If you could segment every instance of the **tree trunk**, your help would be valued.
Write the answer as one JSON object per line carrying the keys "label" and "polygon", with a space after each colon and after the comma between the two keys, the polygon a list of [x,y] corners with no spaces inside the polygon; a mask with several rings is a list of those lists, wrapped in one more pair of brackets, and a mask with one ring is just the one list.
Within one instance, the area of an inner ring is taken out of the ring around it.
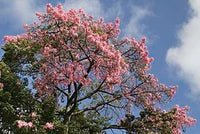
{"label": "tree trunk", "polygon": [[64,134],[69,134],[69,125],[71,117],[72,116],[70,116],[66,118],[65,127],[66,125],[66,133]]}

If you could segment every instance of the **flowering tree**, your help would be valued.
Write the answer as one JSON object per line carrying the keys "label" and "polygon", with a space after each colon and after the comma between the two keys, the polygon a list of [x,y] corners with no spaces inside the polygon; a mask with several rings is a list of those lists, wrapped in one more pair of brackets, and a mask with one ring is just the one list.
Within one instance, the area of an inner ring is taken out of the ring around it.
{"label": "flowering tree", "polygon": [[[160,83],[153,75],[148,73],[154,58],[149,57],[145,37],[138,41],[134,38],[127,38],[119,39],[120,30],[119,27],[120,21],[118,17],[114,23],[105,23],[102,18],[95,20],[92,15],[88,15],[82,10],[77,10],[70,9],[68,12],[64,11],[62,5],[58,3],[57,7],[53,7],[48,3],[46,13],[35,13],[40,21],[30,25],[24,25],[26,32],[23,34],[15,36],[5,36],[3,40],[7,43],[2,47],[5,51],[2,61],[9,66],[11,71],[20,78],[28,77],[28,82],[33,84],[32,91],[36,92],[33,98],[38,104],[42,103],[39,108],[35,108],[33,112],[32,111],[15,121],[16,132],[28,127],[27,132],[36,133],[41,129],[40,133],[58,133],[57,128],[53,126],[58,122],[64,128],[62,133],[75,133],[76,128],[72,127],[73,122],[78,121],[75,117],[79,117],[88,122],[95,122],[99,129],[94,132],[102,132],[108,129],[117,129],[124,130],[131,134],[137,133],[146,134],[155,134],[162,133],[181,134],[183,128],[193,125],[196,120],[187,116],[188,107],[181,108],[177,105],[171,109],[167,110],[162,110],[159,104],[164,103],[173,97],[176,91],[176,86],[167,86]],[[52,118],[45,121],[45,118],[41,119],[40,117],[45,117],[44,113],[39,112],[43,106],[52,106],[53,114]],[[94,133],[90,123],[86,126],[82,124],[78,126],[83,133]],[[134,113],[136,110],[140,113],[138,116]],[[2,88],[4,83],[1,83]]]}

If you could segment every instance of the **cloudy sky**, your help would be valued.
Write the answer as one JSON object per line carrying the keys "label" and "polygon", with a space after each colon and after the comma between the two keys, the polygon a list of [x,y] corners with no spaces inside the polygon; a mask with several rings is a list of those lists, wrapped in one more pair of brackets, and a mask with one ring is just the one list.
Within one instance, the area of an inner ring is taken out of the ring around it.
{"label": "cloudy sky", "polygon": [[[179,87],[177,93],[171,103],[166,106],[169,107],[177,103],[182,106],[188,105],[192,108],[189,114],[199,120],[195,126],[187,130],[185,134],[199,134],[200,130],[200,61],[197,60],[200,59],[200,0],[59,0],[4,0],[0,0],[0,45],[4,43],[2,39],[4,35],[15,35],[23,32],[22,25],[25,23],[30,23],[36,20],[34,16],[36,11],[44,12],[46,3],[50,2],[55,6],[58,2],[63,3],[66,10],[72,8],[83,8],[87,13],[92,14],[96,17],[104,17],[106,22],[113,21],[116,17],[120,17],[121,21],[121,31],[122,29],[121,37],[126,36],[140,38],[144,35],[147,37],[148,43],[147,43],[150,53],[155,59],[154,64],[153,62],[151,73],[153,73],[159,78],[160,82],[165,83],[168,85],[178,85]],[[0,50],[1,57],[4,51]]]}

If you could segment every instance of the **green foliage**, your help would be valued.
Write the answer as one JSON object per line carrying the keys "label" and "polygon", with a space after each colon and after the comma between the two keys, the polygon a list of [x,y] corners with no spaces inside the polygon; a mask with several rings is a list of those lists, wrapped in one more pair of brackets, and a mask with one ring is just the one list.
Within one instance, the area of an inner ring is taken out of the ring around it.
{"label": "green foliage", "polygon": [[41,116],[41,120],[45,122],[52,122],[54,120],[55,116],[56,108],[55,110],[56,106],[56,99],[51,96],[51,97],[44,99],[40,105],[39,105],[40,107],[40,111],[38,111]]}
{"label": "green foliage", "polygon": [[83,115],[83,113],[76,116],[72,116],[71,121],[71,123],[69,125],[69,134],[74,134],[78,133],[85,134],[99,134],[102,130],[102,126],[106,120],[107,119],[103,118],[99,115],[93,112],[91,112],[85,115],[84,113]]}
{"label": "green foliage", "polygon": [[4,130],[11,128],[12,128],[13,123],[18,119],[19,119],[19,116],[22,111],[32,111],[34,106],[34,101],[31,94],[23,85],[19,85],[18,80],[20,79],[12,73],[10,69],[4,62],[0,62],[0,68],[1,74],[0,83],[3,83],[4,87],[3,88],[0,92],[0,113],[1,121],[2,125],[0,129],[1,133]]}

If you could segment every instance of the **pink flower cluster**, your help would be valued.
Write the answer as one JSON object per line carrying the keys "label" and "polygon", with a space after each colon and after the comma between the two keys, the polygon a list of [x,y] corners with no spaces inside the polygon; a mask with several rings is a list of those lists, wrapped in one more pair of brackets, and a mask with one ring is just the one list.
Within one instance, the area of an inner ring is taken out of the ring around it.
{"label": "pink flower cluster", "polygon": [[[183,125],[184,126],[189,127],[195,124],[196,121],[197,120],[191,117],[188,117],[187,114],[188,109],[189,111],[189,107],[185,106],[187,107],[181,107],[178,105],[177,104],[174,108],[175,112],[174,118],[173,116],[175,122],[178,129],[181,129]],[[176,133],[180,134],[178,133],[183,134],[180,132],[176,129],[174,129],[173,132],[173,134],[178,134]]]}
{"label": "pink flower cluster", "polygon": [[31,122],[27,122],[20,120],[18,120],[17,123],[17,127],[20,128],[26,127],[29,128],[33,128],[34,124]]}
{"label": "pink flower cluster", "polygon": [[150,74],[146,74],[140,79],[142,79],[140,84],[142,85],[138,86],[137,83],[135,86],[135,80],[133,79],[129,81],[125,84],[123,84],[124,90],[124,97],[131,101],[131,103],[133,103],[140,107],[146,107],[154,109],[156,102],[161,101],[165,98],[172,98],[176,91],[177,86],[167,86],[163,84],[159,83],[158,79],[153,76],[155,75]]}
{"label": "pink flower cluster", "polygon": [[44,48],[43,53],[42,51],[42,56],[45,58],[49,58],[50,56],[50,54],[54,54],[58,52],[57,51],[56,49],[51,47],[51,45],[46,45]]}
{"label": "pink flower cluster", "polygon": [[[182,134],[181,128],[182,130],[185,127],[189,127],[195,124],[196,123],[196,119],[193,118],[188,116],[187,113],[187,112],[189,109],[189,107],[188,106],[182,107],[178,106],[180,105],[175,105],[173,109],[172,110],[173,115],[170,114],[171,117],[172,115],[173,121],[168,121],[166,122],[168,126],[170,126],[172,133],[173,134]],[[166,114],[168,112],[164,111],[162,112]],[[174,111],[176,112],[173,112]]]}
{"label": "pink flower cluster", "polygon": [[11,42],[16,43],[21,39],[25,39],[29,37],[28,36],[27,34],[20,34],[22,35],[12,36],[4,36],[3,40],[7,42]]}
{"label": "pink flower cluster", "polygon": [[[128,66],[121,55],[120,51],[115,49],[115,48],[110,42],[111,39],[117,37],[120,31],[119,28],[120,21],[118,17],[113,25],[113,23],[104,23],[102,18],[96,21],[93,20],[92,16],[88,15],[81,9],[77,11],[72,9],[67,12],[65,12],[60,4],[54,8],[51,4],[47,4],[47,14],[38,13],[35,15],[39,18],[41,25],[46,24],[52,27],[43,30],[39,29],[33,31],[34,25],[29,26],[25,25],[26,30],[29,37],[29,42],[34,45],[39,43],[42,47],[39,55],[43,59],[35,64],[41,64],[40,72],[41,76],[37,79],[36,86],[37,90],[42,94],[47,91],[53,91],[55,86],[65,86],[71,83],[76,82],[80,83],[84,85],[89,85],[92,80],[90,76],[95,75],[97,79],[101,79],[102,80],[106,79],[107,87],[112,89],[114,84],[120,85],[122,79],[121,75],[127,72],[127,68]],[[58,23],[63,25],[57,27]],[[91,68],[89,72],[87,68]],[[72,37],[69,39],[66,37]],[[83,44],[84,41],[87,44]],[[88,67],[91,65],[92,63],[92,67]],[[79,36],[82,38],[77,38]]]}
{"label": "pink flower cluster", "polygon": [[48,122],[44,125],[44,129],[46,129],[53,130],[54,128],[54,126],[52,122],[48,123]]}
{"label": "pink flower cluster", "polygon": [[140,70],[139,67],[137,71],[136,69],[137,72],[141,74],[145,74],[147,70],[148,71],[150,68],[150,66],[154,59],[151,57],[150,59],[149,54],[146,44],[145,46],[146,40],[146,39],[147,38],[143,37],[140,42],[136,41],[135,38],[131,38],[133,39],[129,41],[131,41],[131,44],[134,49],[135,50],[137,51],[139,55],[138,60],[140,60],[136,63],[135,67],[136,66],[140,67]]}
{"label": "pink flower cluster", "polygon": [[33,119],[37,117],[37,116],[36,112],[32,112],[30,115],[31,119],[32,117]]}
{"label": "pink flower cluster", "polygon": [[[34,123],[32,122],[28,122],[21,120],[19,120],[16,122],[17,128],[21,129],[22,128],[33,128],[34,127]],[[49,130],[53,130],[54,128],[54,126],[52,122],[48,122],[42,126],[44,127],[42,128]],[[37,112],[32,112],[30,115],[30,117],[34,120],[39,116],[35,113]],[[36,125],[35,127],[37,127]]]}

